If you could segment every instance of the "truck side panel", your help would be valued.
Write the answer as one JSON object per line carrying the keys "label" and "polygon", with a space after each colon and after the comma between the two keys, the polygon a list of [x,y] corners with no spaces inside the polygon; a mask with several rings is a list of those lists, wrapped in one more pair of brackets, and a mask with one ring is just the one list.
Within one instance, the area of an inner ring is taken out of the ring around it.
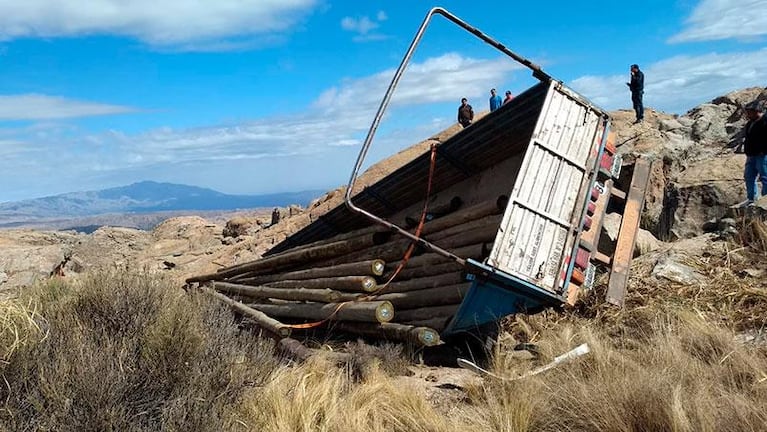
{"label": "truck side panel", "polygon": [[604,120],[599,111],[568,96],[566,92],[560,90],[560,83],[552,83],[544,106],[531,139],[520,171],[510,196],[510,201],[499,229],[488,264],[498,269],[521,278],[553,292],[558,292],[561,286],[563,264],[573,246],[575,238],[574,232],[580,222],[579,200],[589,175],[595,168],[595,160],[591,157],[598,149],[604,129],[603,124]]}

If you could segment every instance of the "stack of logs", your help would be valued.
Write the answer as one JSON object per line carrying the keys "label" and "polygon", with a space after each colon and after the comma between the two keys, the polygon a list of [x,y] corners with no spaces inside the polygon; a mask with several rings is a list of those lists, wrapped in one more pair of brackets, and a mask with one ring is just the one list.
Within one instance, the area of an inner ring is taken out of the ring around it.
{"label": "stack of logs", "polygon": [[[251,262],[220,269],[216,273],[187,278],[187,284],[198,284],[201,290],[231,306],[237,312],[251,319],[259,326],[282,338],[288,337],[293,330],[325,326],[328,330],[407,342],[427,346],[440,343],[440,335],[455,313],[470,285],[466,280],[463,266],[457,262],[419,246],[391,281],[412,241],[394,234],[380,226],[371,226],[298,247]],[[484,260],[489,254],[508,200],[504,195],[495,200],[461,208],[457,198],[451,200],[450,211],[439,214],[424,224],[421,233],[422,238],[465,259]]]}

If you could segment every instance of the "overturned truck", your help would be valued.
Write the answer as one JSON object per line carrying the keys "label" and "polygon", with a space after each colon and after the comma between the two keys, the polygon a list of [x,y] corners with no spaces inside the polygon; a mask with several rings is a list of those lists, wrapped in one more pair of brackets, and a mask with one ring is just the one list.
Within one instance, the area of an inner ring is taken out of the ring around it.
{"label": "overturned truck", "polygon": [[[268,251],[262,259],[226,268],[187,280],[281,337],[314,328],[428,345],[493,324],[508,314],[530,313],[576,301],[579,292],[590,288],[598,271],[609,272],[607,302],[622,306],[650,165],[641,158],[624,167],[615,147],[608,114],[531,63],[441,8],[430,10],[393,79],[374,120],[352,174],[345,202]],[[539,82],[503,106],[378,181],[356,192],[355,181],[391,96],[432,16],[443,16],[532,70]],[[623,216],[615,251],[598,251],[603,216],[609,207]]]}

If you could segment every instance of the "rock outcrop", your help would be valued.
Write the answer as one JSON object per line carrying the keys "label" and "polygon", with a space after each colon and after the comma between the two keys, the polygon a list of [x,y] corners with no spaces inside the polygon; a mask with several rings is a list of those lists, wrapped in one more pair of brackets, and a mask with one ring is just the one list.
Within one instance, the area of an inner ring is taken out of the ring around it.
{"label": "rock outcrop", "polygon": [[[689,248],[701,242],[705,231],[720,231],[720,225],[732,230],[732,224],[722,224],[732,205],[745,199],[742,172],[744,156],[733,152],[732,146],[742,139],[741,131],[745,122],[742,115],[742,106],[755,99],[767,100],[767,89],[751,88],[725,95],[678,116],[647,110],[644,123],[633,125],[633,112],[623,110],[612,113],[612,126],[617,135],[617,147],[624,160],[624,172],[630,175],[632,162],[639,157],[648,158],[653,162],[645,209],[635,252],[641,260],[652,259],[667,250],[677,250],[677,245],[687,244]],[[317,198],[305,209],[295,206],[279,209],[280,221],[273,225],[266,213],[247,213],[232,219],[212,222],[199,217],[177,217],[166,220],[150,232],[126,228],[102,227],[89,235],[67,232],[0,231],[0,290],[27,285],[52,275],[71,277],[99,268],[133,268],[167,272],[181,280],[193,274],[200,274],[259,258],[264,252],[343,202],[345,187],[340,187]],[[432,143],[441,143],[461,129],[456,125],[398,153],[370,168],[358,178],[357,186],[360,190],[427,151]],[[605,223],[605,242],[617,235],[618,222],[609,215]],[[662,265],[655,276],[660,276],[678,268],[669,261],[666,269]],[[691,239],[673,243],[663,241]]]}

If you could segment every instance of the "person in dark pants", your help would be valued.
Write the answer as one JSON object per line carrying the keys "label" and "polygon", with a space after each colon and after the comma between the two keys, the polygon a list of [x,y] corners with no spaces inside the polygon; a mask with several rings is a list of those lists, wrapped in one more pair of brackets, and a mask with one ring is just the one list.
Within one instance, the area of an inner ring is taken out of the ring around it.
{"label": "person in dark pants", "polygon": [[625,84],[629,86],[631,93],[633,106],[636,116],[635,124],[643,121],[644,112],[643,103],[644,79],[644,75],[637,64],[633,64],[630,68],[631,76],[631,81]]}
{"label": "person in dark pants", "polygon": [[458,111],[457,119],[460,124],[465,128],[469,126],[472,122],[474,117],[473,108],[467,102],[467,98],[462,98],[461,102],[461,106],[459,106]]}
{"label": "person in dark pants", "polygon": [[753,101],[745,106],[745,115],[748,120],[745,128],[744,151],[746,155],[746,161],[744,169],[744,178],[746,185],[747,201],[743,204],[748,205],[752,205],[756,199],[757,183],[757,176],[761,183],[761,196],[767,195],[767,117],[763,112],[764,110],[759,101]]}

